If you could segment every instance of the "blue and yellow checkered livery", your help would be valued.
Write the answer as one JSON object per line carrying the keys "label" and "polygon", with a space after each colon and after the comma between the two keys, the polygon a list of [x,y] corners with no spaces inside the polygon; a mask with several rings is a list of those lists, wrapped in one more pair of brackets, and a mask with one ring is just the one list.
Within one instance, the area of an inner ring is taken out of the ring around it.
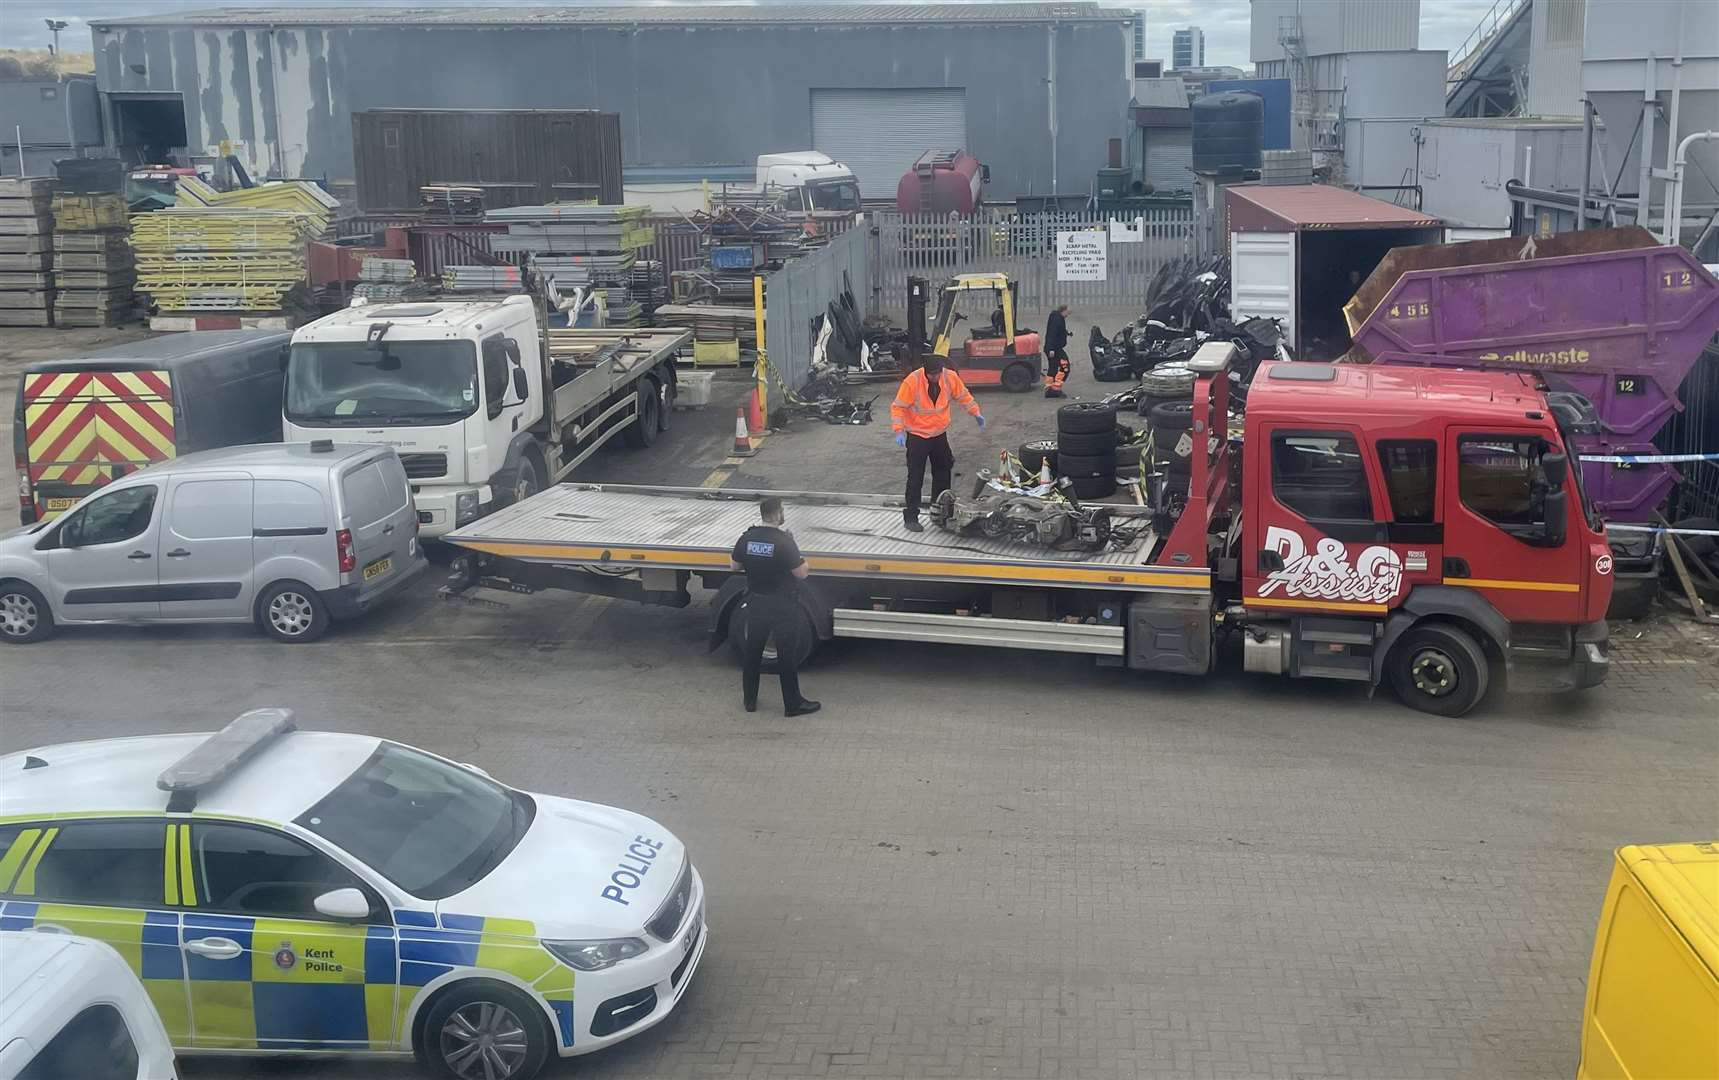
{"label": "blue and yellow checkered livery", "polygon": [[59,833],[52,825],[23,828],[0,857],[0,931],[49,925],[111,944],[141,979],[175,1047],[191,1049],[409,1050],[413,1008],[426,988],[439,989],[465,975],[503,975],[532,990],[548,1004],[562,1047],[574,1046],[574,972],[541,947],[532,922],[397,908],[391,925],[344,924],[318,920],[258,917],[211,912],[192,867],[191,824],[164,823],[161,907],[142,908],[37,902],[35,870]]}

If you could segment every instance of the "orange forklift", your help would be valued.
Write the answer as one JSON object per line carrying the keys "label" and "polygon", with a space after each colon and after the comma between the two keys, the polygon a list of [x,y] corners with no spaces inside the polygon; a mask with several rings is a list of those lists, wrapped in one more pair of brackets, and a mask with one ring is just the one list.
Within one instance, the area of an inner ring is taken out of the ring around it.
{"label": "orange forklift", "polygon": [[[919,366],[928,344],[931,352],[944,358],[970,388],[997,386],[1011,392],[1026,392],[1041,380],[1044,366],[1040,334],[1017,327],[1018,285],[1001,272],[954,275],[939,287],[936,319],[928,334],[926,315],[932,288],[925,278],[909,277],[908,335],[914,366]],[[953,344],[956,323],[971,320],[972,326],[965,341],[956,349]]]}

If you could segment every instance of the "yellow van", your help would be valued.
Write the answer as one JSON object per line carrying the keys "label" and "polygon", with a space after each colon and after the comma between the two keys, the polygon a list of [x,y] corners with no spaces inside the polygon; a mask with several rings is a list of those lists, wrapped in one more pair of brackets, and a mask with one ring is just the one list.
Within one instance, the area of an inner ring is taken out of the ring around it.
{"label": "yellow van", "polygon": [[1587,989],[1578,1080],[1712,1080],[1719,1075],[1719,842],[1628,846],[1619,849],[1598,927]]}

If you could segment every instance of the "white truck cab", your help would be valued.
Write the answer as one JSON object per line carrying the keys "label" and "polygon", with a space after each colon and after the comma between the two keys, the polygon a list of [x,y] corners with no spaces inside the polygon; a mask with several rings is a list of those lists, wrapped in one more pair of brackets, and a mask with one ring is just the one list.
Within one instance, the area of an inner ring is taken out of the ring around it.
{"label": "white truck cab", "polygon": [[[524,480],[533,492],[543,485],[544,469],[529,456],[545,409],[543,344],[535,299],[523,294],[496,301],[386,303],[350,307],[299,329],[292,339],[284,401],[284,439],[290,443],[322,439],[387,445],[397,450],[411,482],[422,534],[433,536],[475,519],[496,500],[497,487],[510,491]],[[519,476],[522,459],[531,473]]]}
{"label": "white truck cab", "polygon": [[756,187],[761,192],[781,192],[789,210],[854,212],[860,210],[860,196],[856,178],[849,167],[818,151],[795,151],[759,155],[756,160]]}
{"label": "white truck cab", "polygon": [[608,440],[623,433],[631,446],[648,447],[665,426],[674,400],[676,355],[692,339],[690,330],[670,328],[632,329],[571,328],[545,332],[537,297],[521,294],[498,300],[421,301],[354,305],[301,328],[293,334],[286,377],[283,432],[288,443],[319,440],[388,445],[398,452],[409,480],[422,536],[432,539],[557,482]]}

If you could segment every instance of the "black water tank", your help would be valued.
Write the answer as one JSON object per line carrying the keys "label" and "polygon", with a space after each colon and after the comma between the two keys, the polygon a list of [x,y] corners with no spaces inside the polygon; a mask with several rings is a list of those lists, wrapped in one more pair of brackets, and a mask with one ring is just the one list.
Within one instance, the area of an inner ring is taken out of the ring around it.
{"label": "black water tank", "polygon": [[1263,143],[1263,98],[1251,92],[1230,91],[1196,98],[1191,107],[1193,172],[1229,175],[1260,168]]}

